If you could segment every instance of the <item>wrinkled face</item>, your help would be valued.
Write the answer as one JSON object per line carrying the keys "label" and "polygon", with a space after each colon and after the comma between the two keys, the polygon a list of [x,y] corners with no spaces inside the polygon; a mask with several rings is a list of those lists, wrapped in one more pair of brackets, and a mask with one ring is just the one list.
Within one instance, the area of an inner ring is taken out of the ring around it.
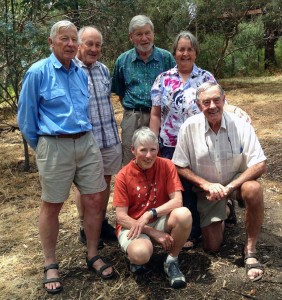
{"label": "wrinkled face", "polygon": [[72,27],[68,28],[61,28],[54,39],[53,41],[50,37],[49,37],[48,41],[56,58],[68,69],[71,61],[75,56],[77,52],[78,46],[77,32],[76,28]]}
{"label": "wrinkled face", "polygon": [[154,33],[152,30],[151,26],[148,24],[135,30],[134,31],[134,32],[130,34],[130,40],[133,44],[137,51],[144,52],[142,53],[151,51],[153,46],[154,40]]}
{"label": "wrinkled face", "polygon": [[196,52],[194,48],[192,47],[191,42],[189,39],[184,38],[180,38],[178,42],[177,47],[175,53],[175,59],[179,70],[180,69],[187,69],[192,70],[194,62],[195,62],[196,58]]}
{"label": "wrinkled face", "polygon": [[158,144],[157,144],[153,142],[147,142],[146,144],[137,146],[136,148],[132,148],[132,153],[134,154],[136,163],[141,169],[145,170],[151,168],[155,162],[157,157],[158,151]]}
{"label": "wrinkled face", "polygon": [[222,115],[225,98],[223,94],[222,96],[219,89],[217,86],[213,86],[202,92],[199,96],[199,106],[202,111],[210,124],[215,124],[221,122]]}
{"label": "wrinkled face", "polygon": [[99,58],[101,53],[102,45],[102,38],[100,34],[97,30],[93,28],[89,29],[86,29],[83,33],[81,37],[81,43],[78,48],[78,51],[77,56],[86,66],[91,67]]}

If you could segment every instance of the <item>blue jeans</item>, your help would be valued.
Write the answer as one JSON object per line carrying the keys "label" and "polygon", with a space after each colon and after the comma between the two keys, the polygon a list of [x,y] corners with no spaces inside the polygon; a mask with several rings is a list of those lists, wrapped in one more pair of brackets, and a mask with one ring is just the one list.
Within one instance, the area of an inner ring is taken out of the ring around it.
{"label": "blue jeans", "polygon": [[[192,191],[193,184],[184,178],[180,176],[180,179],[182,183],[184,190],[182,193],[183,201],[183,206],[188,208],[190,211],[192,215],[193,220],[191,233],[189,239],[196,239],[200,237],[201,235],[200,221],[200,217],[197,208],[197,198],[196,194]],[[175,151],[175,147],[170,147],[163,146],[160,150],[161,156],[165,158],[172,159],[174,151]]]}

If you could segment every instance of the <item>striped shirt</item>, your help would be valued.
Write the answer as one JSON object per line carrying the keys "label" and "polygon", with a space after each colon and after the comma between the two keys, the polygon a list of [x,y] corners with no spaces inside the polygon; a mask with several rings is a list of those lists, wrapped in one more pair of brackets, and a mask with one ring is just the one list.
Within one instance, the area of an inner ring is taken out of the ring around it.
{"label": "striped shirt", "polygon": [[115,145],[120,143],[116,121],[115,119],[113,107],[110,99],[111,93],[111,83],[110,74],[108,69],[103,63],[97,62],[89,68],[81,61],[76,57],[74,60],[77,66],[81,67],[87,76],[88,78],[88,89],[90,101],[89,110],[89,116],[92,126],[92,130],[96,140],[98,142],[100,149],[107,148]]}
{"label": "striped shirt", "polygon": [[179,167],[189,167],[194,173],[210,182],[216,182],[225,185],[230,182],[235,175],[254,165],[266,160],[265,156],[252,126],[244,120],[238,117],[234,113],[223,112],[221,126],[217,134],[212,131],[203,113],[188,118],[181,127],[179,133],[176,147],[172,161]]}

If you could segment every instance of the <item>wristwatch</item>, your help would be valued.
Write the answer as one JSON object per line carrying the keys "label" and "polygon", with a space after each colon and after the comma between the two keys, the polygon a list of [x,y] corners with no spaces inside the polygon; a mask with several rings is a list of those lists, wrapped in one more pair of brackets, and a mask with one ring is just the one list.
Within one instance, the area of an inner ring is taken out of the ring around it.
{"label": "wristwatch", "polygon": [[232,184],[228,184],[226,187],[229,191],[231,194],[234,190],[234,188]]}
{"label": "wristwatch", "polygon": [[149,210],[152,214],[152,217],[155,218],[157,217],[157,212],[155,208],[153,208]]}

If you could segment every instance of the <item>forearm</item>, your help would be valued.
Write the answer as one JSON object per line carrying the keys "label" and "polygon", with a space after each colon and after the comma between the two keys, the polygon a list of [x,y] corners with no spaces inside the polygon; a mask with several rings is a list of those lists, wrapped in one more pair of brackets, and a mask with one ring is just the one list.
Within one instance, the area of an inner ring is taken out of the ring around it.
{"label": "forearm", "polygon": [[266,164],[264,160],[263,162],[262,162],[250,167],[246,170],[237,178],[231,181],[229,184],[231,184],[235,190],[236,189],[239,188],[242,184],[248,181],[255,180],[259,178],[260,176],[266,172]]}
{"label": "forearm", "polygon": [[161,110],[160,106],[153,106],[151,111],[150,118],[150,122],[149,126],[152,131],[158,136],[159,136],[160,129],[161,125]]}
{"label": "forearm", "polygon": [[176,195],[176,197],[172,199],[160,206],[156,208],[158,218],[159,217],[160,217],[167,214],[171,213],[171,211],[175,209],[183,206],[182,197],[181,193],[179,190],[179,195]]}
{"label": "forearm", "polygon": [[184,168],[177,166],[176,167],[177,171],[179,175],[180,176],[181,176],[192,183],[196,186],[201,188],[202,190],[208,183],[209,185],[209,182],[203,178],[197,175],[192,171],[188,168]]}

